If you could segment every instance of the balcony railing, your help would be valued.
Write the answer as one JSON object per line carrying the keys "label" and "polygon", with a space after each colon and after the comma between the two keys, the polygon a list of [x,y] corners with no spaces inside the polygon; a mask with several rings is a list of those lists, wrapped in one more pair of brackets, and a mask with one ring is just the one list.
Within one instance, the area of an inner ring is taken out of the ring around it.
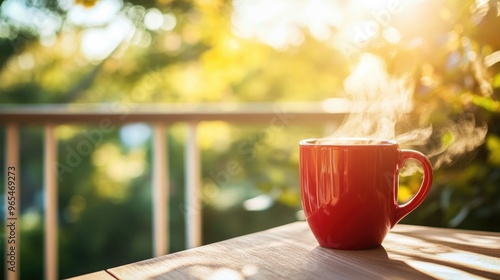
{"label": "balcony railing", "polygon": [[[6,166],[19,166],[19,127],[26,124],[43,126],[45,135],[44,144],[44,219],[45,245],[44,249],[45,269],[45,279],[58,279],[58,257],[57,252],[58,226],[57,215],[58,211],[57,198],[57,140],[55,136],[55,126],[62,124],[95,124],[105,131],[110,125],[140,122],[149,123],[153,130],[152,176],[153,226],[153,244],[154,256],[164,255],[169,251],[168,236],[168,202],[169,178],[167,161],[165,129],[167,125],[180,122],[188,123],[187,139],[185,145],[185,163],[186,191],[185,195],[186,227],[186,247],[191,248],[201,245],[200,164],[200,155],[196,139],[198,123],[202,121],[222,121],[233,123],[264,124],[272,127],[285,116],[293,116],[293,124],[325,123],[331,129],[337,128],[350,108],[344,99],[338,102],[277,103],[211,104],[157,105],[117,104],[71,105],[0,106],[0,124],[6,125]],[[6,216],[6,222],[17,219],[20,215],[19,208],[15,207],[14,212]],[[14,194],[15,201],[19,201],[22,182],[17,181],[18,185]],[[18,279],[18,272],[8,274],[9,279]],[[9,189],[5,187],[5,196],[7,199]],[[18,225],[15,229],[15,236],[18,236]],[[15,255],[20,257],[18,250]]]}

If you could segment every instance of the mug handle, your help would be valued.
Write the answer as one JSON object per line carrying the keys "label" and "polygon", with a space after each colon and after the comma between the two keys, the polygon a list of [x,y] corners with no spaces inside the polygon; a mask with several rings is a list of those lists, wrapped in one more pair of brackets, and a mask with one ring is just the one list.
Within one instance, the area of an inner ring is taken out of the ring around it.
{"label": "mug handle", "polygon": [[421,204],[429,192],[431,188],[432,182],[432,166],[428,158],[423,154],[417,151],[411,150],[402,149],[400,158],[399,163],[399,168],[403,167],[405,162],[409,159],[413,159],[419,162],[423,168],[423,179],[420,187],[418,191],[412,199],[406,203],[402,205],[396,204],[396,208],[392,223],[391,228],[412,211]]}

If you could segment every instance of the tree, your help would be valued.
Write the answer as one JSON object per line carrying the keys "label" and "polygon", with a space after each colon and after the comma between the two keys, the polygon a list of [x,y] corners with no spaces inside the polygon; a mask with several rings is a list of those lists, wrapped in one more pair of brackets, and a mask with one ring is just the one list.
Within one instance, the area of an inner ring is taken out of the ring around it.
{"label": "tree", "polygon": [[[414,147],[427,152],[437,167],[433,190],[422,206],[403,221],[409,223],[499,231],[500,167],[499,89],[500,85],[499,59],[500,39],[496,34],[500,24],[494,1],[429,1],[385,2],[378,6],[370,2],[357,6],[358,1],[327,1],[315,8],[313,1],[294,3],[301,6],[259,6],[240,1],[192,1],[176,0],[120,1],[116,0],[42,1],[7,0],[0,2],[0,101],[2,105],[37,103],[110,103],[131,108],[138,103],[255,102],[268,101],[317,101],[349,95],[349,87],[355,90],[369,79],[395,81],[392,85],[402,86],[413,104],[412,112],[398,111],[404,120],[395,126],[395,134],[432,127],[425,140]],[[92,152],[64,174],[59,193],[60,225],[61,277],[68,277],[150,257],[150,197],[148,185],[150,150],[148,143],[129,148],[120,139],[121,128],[117,127],[94,146]],[[208,123],[199,126],[203,165],[204,200],[204,241],[212,242],[294,220],[300,204],[295,140],[324,134],[321,124],[306,127],[290,125],[281,131],[270,131],[258,126],[236,127],[223,123]],[[42,270],[41,241],[42,237],[40,192],[41,162],[41,132],[39,128],[22,128],[23,225],[22,232],[22,278],[39,278]],[[182,160],[183,126],[175,125],[168,132],[172,180],[171,222],[173,251],[184,249],[183,221],[178,208],[182,201],[183,179]],[[65,164],[70,153],[94,126],[58,126],[59,162]],[[245,211],[243,201],[260,195],[272,199],[265,213]],[[401,178],[400,200],[408,199],[418,188],[420,179],[417,175]],[[215,177],[230,162],[238,162],[242,171],[223,187]],[[377,57],[384,72],[355,72],[365,57]],[[128,164],[137,164],[134,172],[113,173],[113,165],[127,171]],[[351,96],[374,104],[369,95]],[[475,140],[464,140],[464,135],[476,136]],[[99,9],[106,11],[105,16],[99,16]],[[238,223],[243,215],[247,224]],[[397,100],[401,93],[389,97]]]}

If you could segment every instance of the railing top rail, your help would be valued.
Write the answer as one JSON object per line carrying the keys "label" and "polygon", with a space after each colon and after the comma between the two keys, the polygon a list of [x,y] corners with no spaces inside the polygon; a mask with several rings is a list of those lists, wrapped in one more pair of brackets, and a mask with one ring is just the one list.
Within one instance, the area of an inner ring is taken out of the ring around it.
{"label": "railing top rail", "polygon": [[97,123],[107,118],[117,123],[140,122],[161,122],[165,123],[182,122],[219,121],[256,123],[261,122],[268,122],[276,117],[287,116],[298,122],[339,121],[343,119],[346,113],[350,112],[349,103],[339,98],[337,103],[329,100],[328,104],[324,102],[239,103],[213,103],[191,104],[137,104],[115,103],[83,104],[12,105],[0,104],[0,123],[38,124],[43,123]]}

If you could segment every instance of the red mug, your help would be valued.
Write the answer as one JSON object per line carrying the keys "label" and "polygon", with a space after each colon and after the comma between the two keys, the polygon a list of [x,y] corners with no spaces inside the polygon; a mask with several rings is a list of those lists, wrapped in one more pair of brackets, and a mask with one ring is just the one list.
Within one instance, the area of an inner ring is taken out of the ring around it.
{"label": "red mug", "polygon": [[[380,246],[388,231],[404,217],[421,204],[429,192],[432,184],[432,166],[427,157],[421,153],[413,150],[401,149],[396,141],[364,138],[320,138],[303,140],[299,142],[300,149],[300,181],[302,204],[308,224],[321,247],[341,249],[367,249]],[[399,171],[408,159],[413,159],[419,162],[423,169],[423,178],[420,189],[410,201],[402,205],[397,204]]]}

